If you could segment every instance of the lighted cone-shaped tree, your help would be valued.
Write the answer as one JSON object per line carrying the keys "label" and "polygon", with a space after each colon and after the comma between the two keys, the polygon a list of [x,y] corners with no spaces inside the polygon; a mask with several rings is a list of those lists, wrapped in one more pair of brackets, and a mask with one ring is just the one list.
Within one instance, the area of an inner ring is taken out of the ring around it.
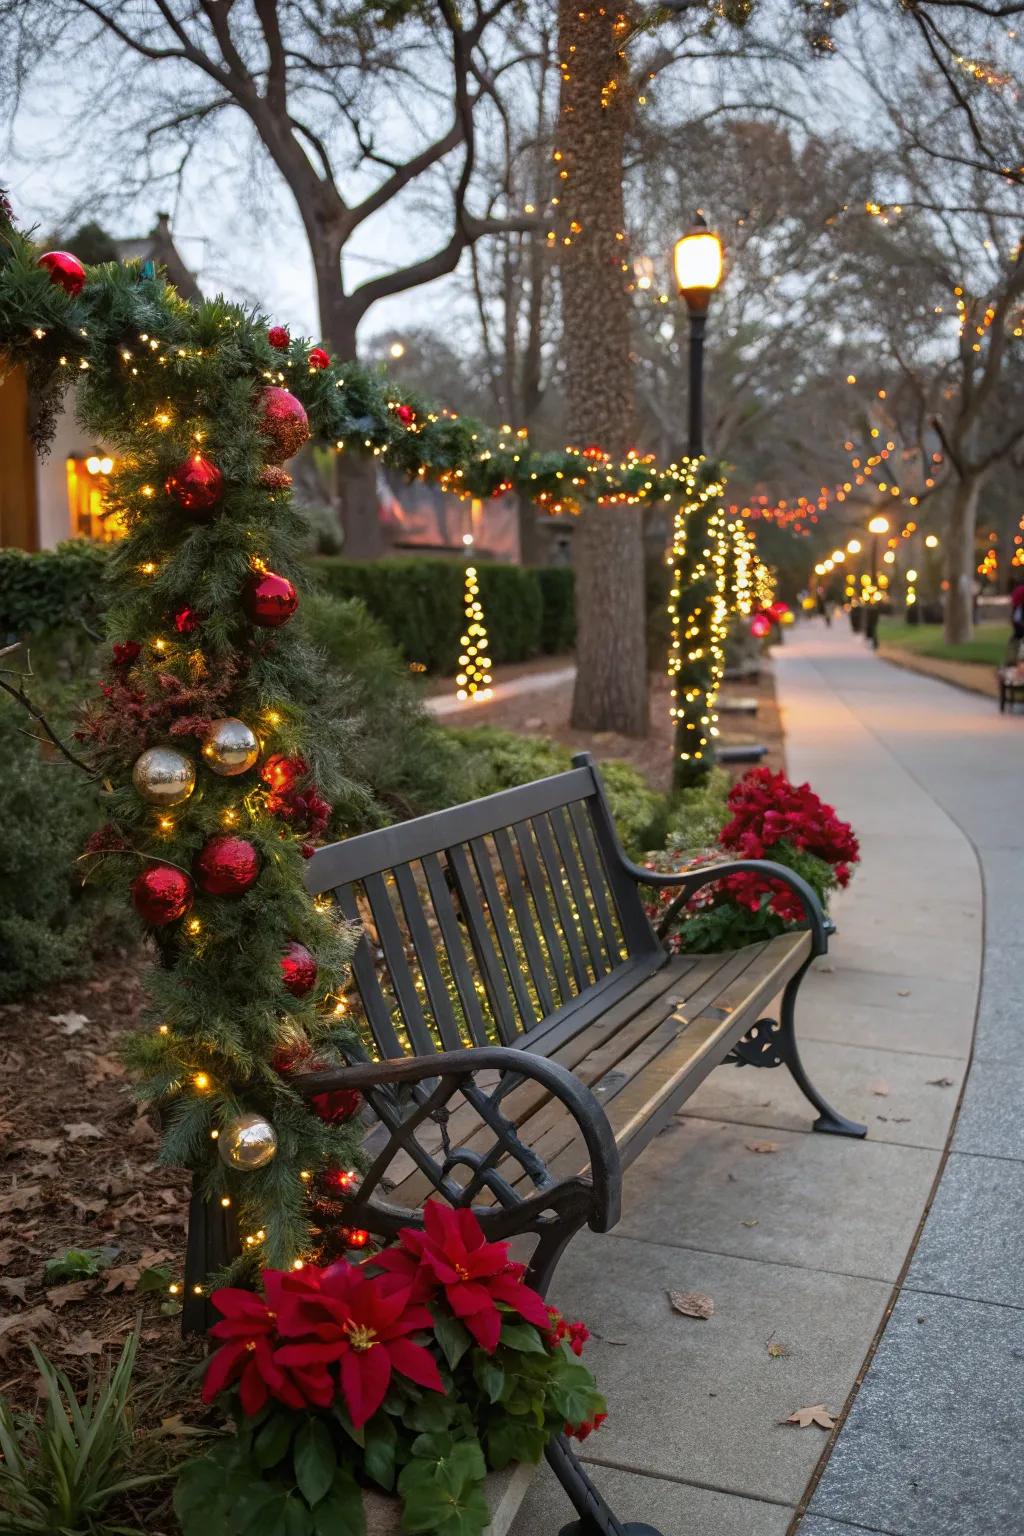
{"label": "lighted cone-shaped tree", "polygon": [[457,676],[457,696],[459,700],[483,700],[491,697],[492,691],[491,660],[489,654],[489,642],[480,595],[478,570],[471,564],[466,567],[464,596],[465,629],[460,639],[459,672]]}

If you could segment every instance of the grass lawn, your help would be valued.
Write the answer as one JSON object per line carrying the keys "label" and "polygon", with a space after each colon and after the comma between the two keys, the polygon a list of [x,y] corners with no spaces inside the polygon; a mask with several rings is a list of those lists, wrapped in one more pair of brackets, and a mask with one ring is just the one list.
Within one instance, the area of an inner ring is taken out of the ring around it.
{"label": "grass lawn", "polygon": [[879,625],[878,636],[881,644],[895,646],[923,656],[988,666],[997,666],[1003,663],[1010,631],[1008,625],[1003,623],[986,623],[976,626],[973,639],[965,644],[951,645],[945,642],[941,625],[911,625],[883,617]]}

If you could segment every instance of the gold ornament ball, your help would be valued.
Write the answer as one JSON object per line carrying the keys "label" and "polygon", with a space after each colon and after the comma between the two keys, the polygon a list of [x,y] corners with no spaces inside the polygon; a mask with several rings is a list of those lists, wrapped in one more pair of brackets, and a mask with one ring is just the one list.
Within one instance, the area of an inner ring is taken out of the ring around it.
{"label": "gold ornament ball", "polygon": [[167,747],[152,747],[143,752],[135,762],[132,773],[133,786],[142,799],[148,803],[164,807],[174,806],[188,799],[194,791],[196,778],[195,767],[190,758],[175,749]]}
{"label": "gold ornament ball", "polygon": [[259,756],[260,744],[252,729],[239,718],[227,717],[213,722],[202,748],[202,753],[208,767],[219,776],[230,777],[241,775],[253,767]]}
{"label": "gold ornament ball", "polygon": [[256,1113],[244,1113],[221,1129],[218,1139],[218,1154],[227,1167],[237,1171],[246,1172],[258,1170],[272,1161],[278,1151],[278,1139],[273,1127],[265,1118]]}

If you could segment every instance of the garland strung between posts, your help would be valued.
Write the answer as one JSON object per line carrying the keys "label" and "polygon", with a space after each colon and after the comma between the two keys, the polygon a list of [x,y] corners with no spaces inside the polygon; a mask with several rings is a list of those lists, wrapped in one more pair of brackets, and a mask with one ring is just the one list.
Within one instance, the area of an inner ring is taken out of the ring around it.
{"label": "garland strung between posts", "polygon": [[[721,669],[725,570],[720,484],[699,461],[660,468],[633,453],[616,465],[597,448],[536,454],[521,434],[439,410],[356,363],[339,364],[254,311],[221,299],[189,305],[146,262],[85,268],[66,252],[43,255],[15,229],[0,193],[0,348],[7,364],[24,365],[34,406],[34,440],[44,448],[73,385],[79,422],[119,454],[109,481],[109,506],[128,531],[111,556],[110,653],[99,701],[85,711],[77,738],[96,780],[105,820],[87,847],[89,875],[119,882],[161,952],[147,1025],[129,1047],[143,1097],[162,1108],[165,1161],[192,1169],[199,1195],[237,1217],[250,1260],[281,1268],[322,1250],[320,1225],[336,1225],[356,1180],[358,1095],[325,1095],[309,1109],[288,1082],[292,1071],[343,1061],[353,1044],[342,990],[353,938],[324,902],[306,895],[302,869],[330,815],[329,795],[359,793],[343,774],[344,742],[318,705],[317,658],[292,620],[300,601],[303,522],[294,507],[284,463],[310,436],[323,445],[384,458],[393,469],[463,496],[488,497],[515,488],[551,512],[577,511],[587,502],[676,503],[672,601],[711,582],[710,603],[674,619],[673,670],[711,658],[710,677],[676,710],[682,730],[694,706],[702,733],[709,723]],[[693,623],[710,615],[710,639],[696,645]],[[688,541],[699,554],[691,570],[683,566]],[[341,1230],[350,1247],[366,1237]]]}

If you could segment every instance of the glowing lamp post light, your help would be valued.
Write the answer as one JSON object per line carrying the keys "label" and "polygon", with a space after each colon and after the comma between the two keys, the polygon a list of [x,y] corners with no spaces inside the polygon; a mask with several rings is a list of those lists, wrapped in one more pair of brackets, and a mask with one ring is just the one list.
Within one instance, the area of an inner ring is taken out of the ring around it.
{"label": "glowing lamp post light", "polygon": [[878,543],[879,537],[888,533],[890,525],[888,519],[881,515],[876,515],[869,521],[868,530],[872,536],[871,551],[871,575],[873,585],[877,585],[878,567]]}
{"label": "glowing lamp post light", "polygon": [[702,213],[698,211],[691,227],[676,243],[674,249],[674,267],[677,289],[687,306],[690,319],[688,452],[691,458],[703,454],[703,362],[706,319],[711,296],[721,283],[723,267],[722,241],[708,227]]}

